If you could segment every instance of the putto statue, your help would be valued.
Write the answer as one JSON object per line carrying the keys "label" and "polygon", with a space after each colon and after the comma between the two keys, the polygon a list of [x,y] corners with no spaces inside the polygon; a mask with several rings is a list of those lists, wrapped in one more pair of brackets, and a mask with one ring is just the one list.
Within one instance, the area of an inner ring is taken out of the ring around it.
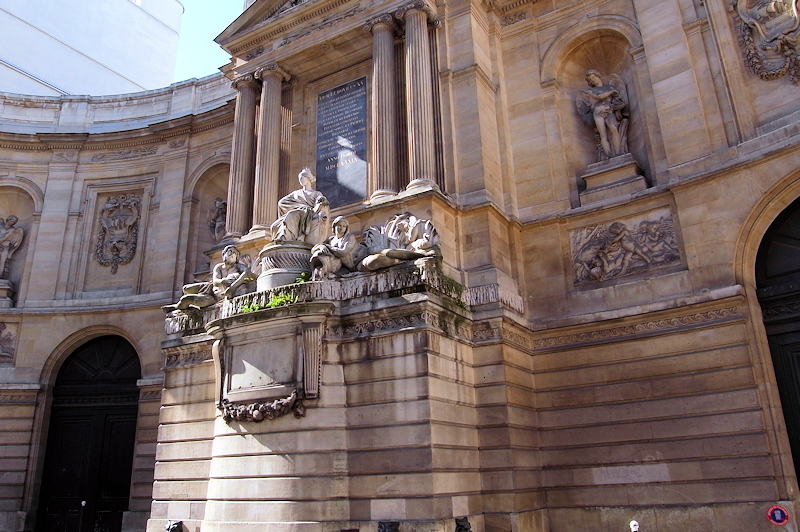
{"label": "putto statue", "polygon": [[409,213],[394,215],[384,226],[373,226],[364,231],[361,244],[363,248],[361,255],[365,257],[358,264],[358,271],[371,271],[395,265],[405,261],[439,255],[439,238],[435,228],[430,220],[419,219]]}
{"label": "putto statue", "polygon": [[311,251],[311,265],[313,269],[312,280],[318,281],[333,277],[335,273],[343,269],[354,271],[356,267],[357,254],[359,245],[355,237],[349,230],[349,223],[344,216],[339,216],[333,222],[333,234],[323,242],[314,246]]}
{"label": "putto statue", "polygon": [[24,236],[24,232],[22,228],[16,226],[18,219],[15,215],[11,215],[4,220],[0,217],[0,279],[9,279],[10,260],[13,254],[20,246]]}
{"label": "putto statue", "polygon": [[233,244],[224,248],[222,256],[222,262],[214,266],[212,274],[212,281],[187,284],[182,287],[183,295],[176,304],[163,306],[163,310],[168,313],[176,310],[199,309],[213,305],[222,298],[230,298],[253,290],[247,284],[257,279],[245,262],[240,261],[240,251]]}
{"label": "putto statue", "polygon": [[585,77],[589,88],[585,90],[578,90],[576,101],[577,109],[585,124],[595,128],[597,146],[598,162],[628,153],[627,137],[628,123],[628,97],[625,85],[619,76],[615,74],[609,75],[610,80],[608,84],[604,84],[599,72],[595,70],[589,70]]}
{"label": "putto statue", "polygon": [[279,218],[271,224],[270,229],[273,243],[281,243],[287,241],[295,241],[308,243],[313,245],[321,242],[328,235],[329,202],[321,192],[315,190],[316,178],[308,168],[304,168],[297,176],[302,188],[294,191],[280,199],[278,203]]}

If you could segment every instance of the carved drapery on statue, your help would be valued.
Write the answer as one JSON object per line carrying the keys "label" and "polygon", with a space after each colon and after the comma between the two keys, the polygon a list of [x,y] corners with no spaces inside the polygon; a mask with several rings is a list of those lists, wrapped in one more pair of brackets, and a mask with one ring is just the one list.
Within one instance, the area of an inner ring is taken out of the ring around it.
{"label": "carved drapery on statue", "polygon": [[628,153],[627,133],[629,120],[627,91],[624,83],[618,75],[610,74],[608,83],[604,84],[599,72],[595,70],[589,70],[586,74],[588,89],[578,91],[576,99],[576,107],[585,124],[594,127],[598,162]]}
{"label": "carved drapery on statue", "polygon": [[110,266],[112,275],[117,272],[119,265],[128,264],[134,257],[137,246],[139,223],[141,215],[141,195],[122,195],[108,197],[100,213],[98,240],[95,251],[96,260],[103,266]]}
{"label": "carved drapery on statue", "polygon": [[12,215],[4,219],[0,218],[0,279],[5,280],[9,279],[10,260],[13,254],[20,246],[24,237],[24,232],[22,228],[16,226],[18,218]]}
{"label": "carved drapery on statue", "polygon": [[227,202],[221,198],[217,197],[214,201],[214,206],[209,210],[207,220],[211,232],[216,242],[220,242],[226,233]]}
{"label": "carved drapery on statue", "polygon": [[798,11],[797,0],[736,0],[732,5],[732,11],[737,24],[745,61],[749,68],[763,80],[767,81],[782,78],[788,74],[795,85],[800,85],[800,15]]}

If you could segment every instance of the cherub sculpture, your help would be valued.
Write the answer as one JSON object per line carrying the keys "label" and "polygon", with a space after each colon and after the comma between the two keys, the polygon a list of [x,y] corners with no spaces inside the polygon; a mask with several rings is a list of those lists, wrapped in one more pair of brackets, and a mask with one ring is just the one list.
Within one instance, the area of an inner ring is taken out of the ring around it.
{"label": "cherub sculpture", "polygon": [[257,277],[244,262],[240,261],[240,251],[233,244],[224,248],[222,256],[222,262],[214,266],[212,274],[212,282],[201,282],[184,285],[182,289],[183,295],[176,304],[163,306],[163,310],[168,313],[176,310],[199,309],[213,305],[222,298],[230,298],[247,291],[246,283],[255,281]]}
{"label": "cherub sculpture", "polygon": [[4,220],[0,217],[0,279],[9,279],[10,260],[13,254],[20,246],[24,236],[24,232],[22,228],[16,226],[18,219],[15,215],[11,215]]}
{"label": "cherub sculpture", "polygon": [[627,140],[628,118],[627,108],[628,104],[628,97],[625,85],[619,76],[615,74],[609,75],[610,80],[608,84],[604,84],[599,72],[595,70],[589,70],[585,77],[589,88],[585,90],[578,90],[576,101],[577,109],[585,124],[595,128],[597,141],[598,160],[600,161],[628,153]]}
{"label": "cherub sculpture", "polygon": [[333,222],[333,234],[323,242],[314,246],[312,250],[311,263],[313,270],[312,280],[317,281],[333,276],[338,271],[344,269],[351,271],[356,269],[356,256],[359,246],[355,237],[349,230],[349,223],[344,216],[339,216]]}
{"label": "cherub sculpture", "polygon": [[315,190],[316,178],[308,168],[304,168],[297,176],[302,188],[294,191],[280,199],[278,203],[279,218],[271,224],[272,241],[278,243],[289,241],[298,241],[313,244],[321,243],[328,234],[329,202],[321,192]]}

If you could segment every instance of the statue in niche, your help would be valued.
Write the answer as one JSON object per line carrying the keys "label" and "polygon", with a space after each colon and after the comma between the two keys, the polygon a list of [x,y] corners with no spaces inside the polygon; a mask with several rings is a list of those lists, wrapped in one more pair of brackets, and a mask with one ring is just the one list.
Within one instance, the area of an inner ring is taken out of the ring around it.
{"label": "statue in niche", "polygon": [[598,162],[628,153],[627,141],[628,119],[628,98],[625,84],[617,74],[611,74],[609,83],[604,85],[600,73],[595,70],[589,70],[586,74],[585,78],[589,88],[585,90],[579,90],[577,95],[576,102],[577,109],[585,124],[589,126],[594,126],[597,145]]}
{"label": "statue in niche", "polygon": [[288,241],[296,241],[314,244],[322,242],[328,234],[327,228],[330,208],[329,203],[323,194],[315,189],[316,178],[308,168],[304,168],[297,176],[302,188],[290,193],[279,200],[278,204],[279,218],[271,224],[270,229],[273,243],[280,243]]}
{"label": "statue in niche", "polygon": [[364,232],[360,246],[362,246],[361,255],[365,257],[358,264],[358,271],[371,271],[392,266],[404,261],[435,256],[439,254],[439,238],[431,220],[421,220],[408,213],[394,215],[384,226],[372,226]]}
{"label": "statue in niche", "polygon": [[222,262],[214,266],[212,273],[212,280],[208,282],[201,282],[184,285],[182,289],[183,294],[177,304],[162,306],[163,310],[168,313],[176,310],[201,309],[212,305],[223,298],[229,298],[253,291],[248,283],[256,280],[257,276],[250,270],[249,266],[240,260],[241,254],[236,246],[230,245],[224,248],[222,256]]}
{"label": "statue in niche", "polygon": [[356,268],[356,255],[359,245],[355,237],[349,230],[349,222],[342,215],[333,220],[332,228],[333,234],[321,243],[314,246],[311,251],[311,263],[313,270],[312,280],[319,281],[334,277],[336,273],[343,269],[353,272]]}
{"label": "statue in niche", "polygon": [[221,198],[217,197],[214,201],[214,207],[209,210],[207,220],[210,230],[216,242],[220,242],[226,233],[227,202]]}
{"label": "statue in niche", "polygon": [[11,215],[4,220],[0,217],[0,279],[6,280],[9,278],[10,260],[13,254],[20,246],[24,236],[24,232],[22,228],[16,226],[18,221],[18,217]]}
{"label": "statue in niche", "polygon": [[638,532],[639,530],[639,524],[636,520],[632,520],[631,522],[630,520],[629,527],[631,532]]}
{"label": "statue in niche", "polygon": [[141,195],[119,195],[108,197],[100,213],[100,228],[95,253],[96,260],[103,266],[111,266],[111,273],[115,274],[118,270],[118,266],[129,263],[134,257],[137,246],[139,221],[141,214]]}

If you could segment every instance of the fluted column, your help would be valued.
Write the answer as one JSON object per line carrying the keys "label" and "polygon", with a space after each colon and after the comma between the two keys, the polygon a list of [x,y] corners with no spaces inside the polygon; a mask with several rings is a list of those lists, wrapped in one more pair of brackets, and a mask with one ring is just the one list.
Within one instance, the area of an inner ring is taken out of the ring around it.
{"label": "fluted column", "polygon": [[251,230],[267,228],[277,217],[278,188],[281,134],[281,102],[282,82],[289,79],[289,75],[284,71],[277,64],[273,63],[257,70],[254,76],[262,81],[259,122],[259,136],[257,140],[257,145],[255,175],[255,194],[253,206],[253,226]]}
{"label": "fluted column", "polygon": [[256,92],[258,88],[258,82],[252,75],[248,74],[234,79],[232,86],[237,92],[235,112],[230,174],[228,188],[228,196],[226,226],[227,231],[225,238],[237,238],[246,233],[249,227],[249,216],[252,202],[254,167],[254,142],[255,126]]}
{"label": "fluted column", "polygon": [[424,1],[420,0],[403,5],[396,13],[397,19],[405,19],[405,40],[406,52],[405,63],[408,133],[409,171],[410,182],[406,188],[410,189],[420,186],[436,186],[436,172],[434,148],[434,128],[433,85],[430,55],[430,42],[428,34],[428,20],[433,18],[433,13]]}
{"label": "fluted column", "polygon": [[396,140],[397,122],[395,95],[395,69],[394,36],[396,28],[392,15],[384,14],[369,21],[364,27],[365,31],[371,31],[373,35],[373,55],[372,100],[373,134],[370,184],[371,200],[396,195],[399,188],[397,181],[397,144]]}

